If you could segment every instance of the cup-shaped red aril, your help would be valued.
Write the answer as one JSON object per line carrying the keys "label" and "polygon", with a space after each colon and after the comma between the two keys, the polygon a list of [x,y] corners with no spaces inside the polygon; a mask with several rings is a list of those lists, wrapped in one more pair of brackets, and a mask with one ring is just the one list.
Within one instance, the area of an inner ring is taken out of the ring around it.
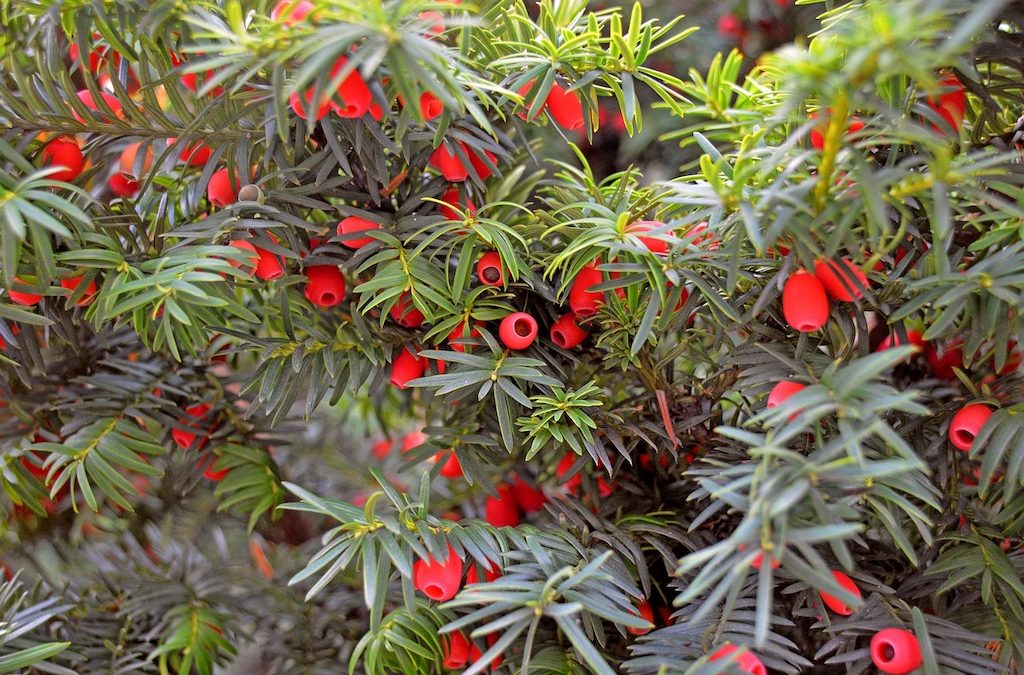
{"label": "cup-shaped red aril", "polygon": [[114,195],[124,198],[130,198],[135,196],[138,192],[140,188],[140,183],[130,179],[119,173],[114,173],[109,178],[107,182],[107,186]]}
{"label": "cup-shaped red aril", "polygon": [[463,220],[463,215],[456,211],[455,206],[472,217],[476,214],[476,207],[470,200],[462,200],[458,187],[452,186],[445,191],[441,197],[441,201],[445,203],[438,208],[441,215],[450,220]]}
{"label": "cup-shaped red aril", "polygon": [[410,381],[420,377],[424,374],[428,359],[419,357],[412,352],[407,348],[403,348],[393,361],[390,379],[391,384],[401,389],[407,388],[407,383]]}
{"label": "cup-shaped red aril", "polygon": [[907,675],[922,665],[922,655],[919,641],[911,631],[900,628],[886,628],[876,633],[872,638],[870,644],[870,653],[873,663],[880,671],[889,675]]}
{"label": "cup-shaped red aril", "polygon": [[785,283],[783,291],[782,306],[785,320],[793,328],[801,332],[812,332],[822,327],[828,319],[829,311],[829,303],[823,284],[812,274],[802,270],[792,273]]}
{"label": "cup-shaped red aril", "polygon": [[[209,404],[203,403],[198,403],[185,408],[185,413],[195,420],[187,424],[188,429],[182,429],[176,428],[172,429],[172,437],[177,446],[184,449],[191,448],[196,441],[197,432],[199,429],[199,423],[205,420],[212,408]],[[197,447],[198,450],[203,447],[208,439],[208,436],[204,434],[199,440]]]}
{"label": "cup-shaped red aril", "polygon": [[[292,92],[289,97],[289,104],[291,109],[297,117],[304,119],[308,118],[308,111],[313,102],[313,97],[315,93],[315,89],[311,88],[300,94],[299,92]],[[321,94],[321,99],[316,111],[316,120],[322,119],[330,112],[332,107],[329,98]]]}
{"label": "cup-shaped red aril", "polygon": [[512,350],[522,350],[527,348],[535,341],[538,331],[538,323],[531,315],[524,312],[517,312],[508,315],[502,321],[499,327],[499,336],[504,345]]}
{"label": "cup-shaped red aril", "polygon": [[[359,118],[367,113],[372,103],[372,93],[358,70],[354,69],[343,78],[331,100],[331,105],[337,115],[343,118]],[[333,81],[348,65],[347,56],[342,56],[334,63],[330,75]]]}
{"label": "cup-shaped red aril", "polygon": [[[964,88],[954,73],[947,73],[939,79],[939,84],[945,91],[939,95],[937,99],[933,97],[928,98],[927,105],[941,117],[949,129],[957,130],[961,127],[966,111],[966,97]],[[949,130],[933,124],[933,128],[944,135]]]}
{"label": "cup-shaped red aril", "polygon": [[406,328],[416,328],[422,325],[425,317],[419,309],[415,307],[410,293],[407,291],[401,294],[389,311],[389,316],[398,324]]}
{"label": "cup-shaped red aril", "polygon": [[[337,227],[337,235],[342,236],[351,235],[360,232],[364,232],[378,230],[381,228],[380,224],[367,219],[355,216],[351,216],[342,220]],[[351,249],[358,249],[375,241],[373,237],[364,237],[354,238],[348,237],[341,242],[342,245]]]}
{"label": "cup-shaped red aril", "polygon": [[[647,600],[643,600],[638,606],[636,614],[642,619],[652,624],[654,623],[654,615],[653,610],[650,604]],[[627,627],[627,632],[636,636],[641,636],[649,633],[652,629],[652,627],[637,628],[635,627]]]}
{"label": "cup-shaped red aril", "polygon": [[951,419],[948,431],[948,438],[955,447],[966,452],[971,451],[975,439],[993,413],[992,409],[985,404],[975,403],[962,407]]}
{"label": "cup-shaped red aril", "polygon": [[500,256],[497,252],[491,251],[481,256],[476,266],[476,273],[481,283],[492,286],[503,286],[505,282],[504,277],[504,272]]}
{"label": "cup-shaped red aril", "polygon": [[943,347],[936,347],[929,343],[925,344],[925,355],[933,376],[938,378],[950,380],[956,377],[954,368],[964,369],[963,358],[964,356],[961,343],[953,342]]}
{"label": "cup-shaped red aril", "polygon": [[[519,88],[517,92],[523,98],[525,103],[523,107],[517,114],[523,120],[529,120],[529,111],[533,104],[529,99],[529,95],[536,81],[535,79],[531,79]],[[538,106],[537,115],[542,113],[547,104],[546,100]]]}
{"label": "cup-shaped red aril", "polygon": [[[853,613],[853,609],[848,606],[841,600],[821,590],[819,593],[824,604],[832,611],[840,615],[847,616]],[[832,574],[834,579],[841,587],[859,599],[862,597],[860,590],[852,579],[843,572],[833,569]]]}
{"label": "cup-shaped red aril", "polygon": [[250,241],[246,239],[237,239],[231,241],[229,246],[243,252],[245,260],[242,262],[232,259],[228,261],[231,266],[239,269],[253,276],[259,261],[259,255],[254,244]]}
{"label": "cup-shaped red aril", "polygon": [[665,224],[658,221],[636,221],[626,227],[626,232],[634,234],[641,243],[651,252],[660,255],[664,255],[668,253],[669,249],[669,243],[657,236],[643,234],[654,230],[664,228]]}
{"label": "cup-shaped red aril", "polygon": [[223,208],[237,201],[237,189],[239,186],[237,179],[234,179],[228,169],[222,168],[213,173],[207,187],[207,195],[210,203],[219,208]]}
{"label": "cup-shaped red aril", "polygon": [[471,328],[467,334],[466,330],[467,326],[465,323],[460,323],[452,330],[447,339],[451,348],[455,351],[464,353],[473,346],[464,344],[461,342],[468,339],[474,339],[480,337],[480,331],[475,327]]}
{"label": "cup-shaped red aril", "polygon": [[781,404],[791,396],[806,388],[806,385],[789,380],[781,380],[773,387],[769,393],[767,404],[767,408],[773,408]]}
{"label": "cup-shaped red aril", "polygon": [[815,275],[825,288],[829,295],[837,300],[849,302],[855,299],[863,297],[863,289],[868,288],[868,278],[861,268],[845,258],[840,258],[836,260],[820,260],[815,263]]}
{"label": "cup-shaped red aril", "polygon": [[588,337],[589,333],[581,327],[579,325],[577,316],[573,312],[569,312],[560,317],[551,327],[550,332],[550,337],[552,342],[559,347],[563,349],[572,349],[580,344]]}
{"label": "cup-shaped red aril", "polygon": [[[92,303],[98,290],[95,280],[90,280],[83,294],[77,301],[77,306],[86,306]],[[78,276],[74,277],[66,278],[60,280],[61,287],[73,293],[74,293],[83,281],[83,276]]]}
{"label": "cup-shaped red aril", "polygon": [[485,501],[485,520],[494,527],[515,527],[521,523],[520,510],[514,492],[509,485],[499,485],[497,489],[499,493],[497,497],[493,496],[488,496]]}
{"label": "cup-shaped red aril", "polygon": [[258,260],[254,275],[259,279],[265,281],[270,281],[284,276],[285,270],[278,256],[258,246],[254,246],[258,256]]}
{"label": "cup-shaped red aril", "polygon": [[[112,121],[105,115],[106,111],[96,100],[92,94],[88,89],[78,90],[76,95],[80,102],[89,110],[99,112],[100,121],[108,122]],[[123,108],[117,97],[110,93],[103,91],[99,93],[104,105],[116,118],[123,118]],[[80,123],[86,122],[76,111],[72,109],[72,115],[75,120]]]}
{"label": "cup-shaped red aril", "polygon": [[[25,306],[33,306],[39,303],[43,296],[35,293],[14,290],[12,287],[7,293],[8,297],[13,303]],[[23,285],[30,285],[16,276],[14,282]]]}
{"label": "cup-shaped red aril", "polygon": [[511,486],[517,503],[524,512],[529,513],[540,511],[547,502],[547,498],[539,486],[535,487],[527,483],[520,477],[517,476],[512,481]]}
{"label": "cup-shaped red aril", "polygon": [[280,0],[271,11],[270,16],[272,20],[277,21],[289,26],[295,25],[303,21],[316,7],[308,0]]}
{"label": "cup-shaped red aril", "polygon": [[429,165],[439,171],[445,179],[451,182],[464,182],[469,176],[468,170],[462,160],[455,151],[449,144],[441,144],[431,155],[429,159]]}
{"label": "cup-shaped red aril", "polygon": [[305,268],[307,281],[304,291],[305,297],[314,305],[325,308],[330,308],[340,303],[344,298],[346,287],[343,275],[337,265],[312,265]]}
{"label": "cup-shaped red aril", "polygon": [[432,556],[427,560],[419,560],[414,564],[413,573],[413,579],[414,587],[436,602],[443,602],[449,600],[456,595],[461,585],[463,572],[463,562],[450,545],[446,559],[439,561]]}
{"label": "cup-shaped red aril", "polygon": [[45,145],[41,154],[41,163],[48,167],[63,167],[58,171],[51,174],[46,178],[68,182],[74,180],[82,173],[85,163],[84,156],[78,144],[75,140],[67,138],[59,138]]}
{"label": "cup-shaped red aril", "polygon": [[211,149],[207,146],[200,142],[194,143],[186,144],[180,152],[179,159],[190,166],[205,166],[212,154]]}
{"label": "cup-shaped red aril", "polygon": [[443,462],[439,474],[443,477],[450,479],[457,479],[463,476],[462,468],[457,456],[454,451],[439,452],[435,457],[439,462]]}
{"label": "cup-shaped red aril", "polygon": [[558,83],[554,83],[545,102],[547,109],[553,120],[560,126],[571,131],[583,128],[585,123],[582,102],[577,92],[568,90],[562,87]]}
{"label": "cup-shaped red aril", "polygon": [[569,300],[569,306],[576,315],[583,318],[587,318],[597,313],[599,307],[604,301],[604,294],[600,292],[589,291],[591,287],[602,282],[602,274],[596,262],[582,268],[570,287]]}
{"label": "cup-shaped red aril", "polygon": [[443,658],[442,664],[445,669],[452,670],[462,669],[468,662],[470,657],[470,648],[471,644],[462,631],[457,631],[442,637]]}
{"label": "cup-shaped red aril", "polygon": [[726,643],[709,657],[709,661],[712,662],[732,657],[737,667],[737,669],[750,675],[768,675],[767,669],[756,655],[749,651],[744,652],[737,656],[732,656],[735,652],[739,651],[739,647]]}

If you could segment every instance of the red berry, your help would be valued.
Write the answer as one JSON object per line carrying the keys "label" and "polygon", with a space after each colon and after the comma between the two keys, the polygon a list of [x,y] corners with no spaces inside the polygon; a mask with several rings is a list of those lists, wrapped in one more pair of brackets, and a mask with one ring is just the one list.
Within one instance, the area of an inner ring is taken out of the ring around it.
{"label": "red berry", "polygon": [[[893,330],[889,334],[878,346],[875,351],[883,351],[893,347],[904,346],[904,341],[897,332]],[[906,333],[907,344],[915,348],[915,351],[920,351],[926,344],[921,333],[915,330],[907,330]]]}
{"label": "red berry", "polygon": [[463,220],[463,216],[453,208],[457,207],[472,217],[476,215],[476,208],[474,204],[467,199],[464,203],[460,198],[458,187],[452,186],[446,190],[440,199],[446,204],[439,207],[439,211],[446,219],[453,220]]}
{"label": "red berry", "polygon": [[[97,292],[97,286],[95,280],[91,280],[88,284],[81,298],[79,298],[76,304],[79,306],[86,306],[92,303]],[[60,280],[61,287],[73,293],[83,281],[83,276],[77,276],[75,277],[65,278]]]}
{"label": "red berry", "polygon": [[[650,623],[654,624],[654,615],[653,610],[650,604],[646,599],[639,604],[637,613],[640,618]],[[631,627],[627,627],[627,632],[636,636],[641,636],[649,633],[652,629],[651,627],[639,628]]]}
{"label": "red berry", "polygon": [[82,173],[85,163],[84,156],[77,142],[68,138],[58,138],[46,145],[41,154],[41,163],[45,166],[62,167],[62,169],[51,174],[46,178],[68,182],[75,179]]}
{"label": "red berry", "polygon": [[[500,570],[497,567],[483,566],[484,572],[485,582],[491,582],[501,577],[502,575]],[[466,576],[466,585],[471,584],[478,583],[477,565],[473,565],[470,569]]]}
{"label": "red berry", "polygon": [[498,485],[498,496],[488,496],[485,501],[485,520],[494,527],[515,527],[521,523],[521,517],[519,507],[516,501],[515,494],[511,487],[507,485]]}
{"label": "red berry", "polygon": [[602,273],[597,267],[600,261],[596,261],[582,268],[570,287],[569,300],[569,306],[576,315],[582,318],[587,318],[597,313],[597,309],[604,301],[604,296],[602,292],[595,292],[588,290],[593,286],[603,281]]}
{"label": "red berry", "polygon": [[550,115],[559,126],[571,131],[583,128],[585,123],[582,104],[578,93],[564,89],[558,83],[554,83],[547,97],[545,104]]}
{"label": "red berry", "polygon": [[837,300],[849,302],[857,298],[863,297],[863,290],[869,286],[867,277],[860,267],[855,265],[849,259],[841,258],[837,260],[820,260],[815,263],[815,275],[831,296]]}
{"label": "red berry", "polygon": [[143,158],[140,164],[138,160],[138,153],[142,146],[140,142],[129,144],[122,152],[119,157],[119,172],[128,179],[138,180],[148,172],[152,165],[153,157],[153,151],[151,146],[146,146]]}
{"label": "red berry", "polygon": [[[751,561],[751,566],[756,569],[760,569],[764,560],[765,552],[762,550],[757,553]],[[772,570],[780,567],[780,561],[776,557],[769,555],[770,562]]]}
{"label": "red berry", "polygon": [[[180,152],[179,159],[191,166],[205,166],[212,155],[211,149],[199,141],[194,143],[186,144]],[[174,139],[170,139],[172,143]]]}
{"label": "red berry", "polygon": [[421,114],[426,121],[432,120],[440,116],[444,111],[444,107],[443,103],[437,96],[430,92],[424,92],[420,98],[420,108]]}
{"label": "red berry", "polygon": [[295,25],[303,21],[315,8],[313,4],[307,0],[280,0],[271,11],[270,15],[272,20],[281,22],[290,26]]}
{"label": "red berry", "polygon": [[[254,246],[255,250],[258,255],[258,260],[255,271],[255,276],[259,279],[265,281],[270,281],[282,277],[285,273],[281,260],[274,254],[258,246]],[[276,244],[276,240],[271,236],[271,238]]]}
{"label": "red berry", "polygon": [[742,38],[745,33],[744,25],[741,19],[736,15],[732,13],[727,13],[720,17],[717,24],[718,32],[723,36],[736,39]]}
{"label": "red berry", "polygon": [[393,385],[401,389],[407,388],[407,383],[412,380],[420,377],[424,374],[426,367],[427,359],[419,357],[412,352],[407,348],[403,348],[401,352],[393,360],[390,381]]}
{"label": "red berry", "polygon": [[249,240],[243,239],[238,239],[230,241],[230,246],[246,253],[244,263],[236,260],[229,260],[229,263],[232,267],[239,268],[251,275],[255,273],[255,270],[259,260],[259,256],[254,245]]}
{"label": "red berry", "polygon": [[[303,119],[308,119],[308,108],[312,103],[313,96],[315,92],[313,88],[309,88],[302,95],[298,92],[292,92],[289,97],[289,105],[295,115]],[[321,101],[317,108],[315,120],[319,120],[323,118],[330,112],[332,107],[330,99],[326,96],[322,96]]]}
{"label": "red berry", "polygon": [[[7,290],[9,299],[16,304],[27,306],[35,306],[44,296],[28,292],[17,291],[12,288]],[[14,282],[24,285],[28,285],[26,282],[15,276]]]}
{"label": "red berry", "polygon": [[[211,409],[211,405],[204,403],[189,405],[184,412],[195,420],[187,424],[187,429],[180,429],[176,428],[172,429],[172,437],[177,446],[183,449],[188,449],[195,443],[198,427],[198,423],[205,419]],[[208,436],[204,434],[200,439],[196,449],[201,449],[208,439]]]}
{"label": "red berry", "polygon": [[[372,94],[358,70],[356,68],[343,79],[331,100],[331,105],[337,115],[344,118],[356,118],[361,117],[367,113],[372,102]],[[331,71],[331,79],[336,77],[348,66],[348,57],[342,56],[335,63]]]}
{"label": "red berry", "polygon": [[[573,452],[567,452],[561,459],[556,468],[556,475],[561,481],[564,477],[574,465],[578,458]],[[572,477],[564,481],[563,486],[566,492],[573,494],[577,493],[582,481],[582,477],[581,472],[576,472]]]}
{"label": "red berry", "polygon": [[[451,182],[463,182],[469,177],[469,170],[463,162],[460,156],[450,144],[444,143],[433,152],[429,160],[429,164],[440,172],[445,179]],[[492,172],[490,167],[480,159],[474,151],[464,142],[458,142],[459,146],[480,179],[484,180],[490,176]],[[492,163],[496,161],[496,156],[485,150],[486,156]]]}
{"label": "red berry", "polygon": [[499,327],[499,336],[504,345],[512,350],[522,350],[527,348],[535,341],[538,331],[538,325],[536,320],[530,315],[524,312],[517,312],[508,315],[503,319]]}
{"label": "red berry", "polygon": [[469,661],[471,644],[463,632],[459,631],[448,634],[447,638],[442,637],[443,659],[442,666],[449,670],[455,670],[463,668]]}
{"label": "red berry", "polygon": [[[95,46],[95,41],[101,38],[101,34],[97,32],[92,35],[94,46],[89,51],[89,71],[94,74],[98,73],[103,67],[105,63],[107,53],[110,51],[108,46],[103,45]],[[69,45],[69,57],[72,62],[78,62],[80,59],[80,51],[77,42],[72,40]],[[115,64],[120,62],[119,55],[115,52]]]}
{"label": "red berry", "polygon": [[796,382],[788,380],[781,380],[772,389],[769,394],[767,404],[767,408],[773,408],[781,404],[791,396],[806,388],[806,385]]}
{"label": "red berry", "polygon": [[504,272],[501,259],[497,252],[486,252],[479,260],[476,267],[476,273],[481,283],[492,286],[503,286],[505,282],[504,277]]}
{"label": "red berry", "polygon": [[376,457],[382,459],[390,455],[392,449],[394,444],[392,440],[388,439],[382,439],[375,442],[371,447],[372,454]]}
{"label": "red berry", "polygon": [[[961,127],[966,111],[966,96],[962,85],[954,73],[947,73],[939,79],[939,85],[945,90],[936,100],[933,96],[928,98],[927,105],[941,117],[949,129],[957,130]],[[946,134],[948,129],[932,124],[933,128],[940,133]]]}
{"label": "red berry", "polygon": [[782,303],[785,320],[793,328],[801,332],[812,332],[822,327],[828,319],[829,311],[829,302],[822,284],[814,275],[802,270],[798,270],[789,276],[784,285]]}
{"label": "red berry", "polygon": [[[103,101],[105,106],[118,118],[123,118],[123,108],[119,100],[113,95],[107,92],[100,92],[100,96]],[[84,106],[90,110],[104,113],[106,110],[102,110],[92,94],[88,89],[84,89],[77,92],[77,96]],[[75,120],[80,123],[84,123],[84,119],[72,108],[72,114]],[[109,118],[101,115],[100,119],[105,122],[110,122]]]}
{"label": "red berry", "polygon": [[887,628],[875,633],[870,642],[870,652],[873,663],[881,671],[890,675],[907,675],[922,665],[922,655],[919,642],[913,632],[900,628]]}
{"label": "red berry", "polygon": [[118,172],[111,175],[107,182],[108,187],[113,194],[123,198],[130,198],[135,196],[138,192],[140,188],[140,183],[125,177],[124,175]]}
{"label": "red berry", "polygon": [[471,329],[468,336],[466,334],[466,324],[461,323],[452,330],[448,337],[449,346],[455,351],[465,353],[471,346],[459,342],[463,340],[476,338],[480,337],[480,332],[475,327]]}
{"label": "red berry", "polygon": [[[341,221],[337,228],[338,235],[349,235],[359,232],[373,231],[381,229],[381,225],[373,221],[363,218],[355,216],[350,216]],[[358,238],[347,238],[340,243],[344,246],[353,249],[358,249],[375,241],[373,237],[362,237]]]}
{"label": "red berry", "polygon": [[419,309],[415,307],[410,294],[407,290],[401,294],[391,308],[389,314],[394,321],[405,328],[416,328],[422,325],[425,317]]}
{"label": "red berry", "polygon": [[522,509],[527,513],[538,511],[547,503],[547,498],[543,492],[539,487],[534,487],[527,484],[521,477],[517,476],[511,481],[511,487],[515,495],[516,501]]}
{"label": "red berry", "polygon": [[948,438],[955,447],[966,452],[971,451],[975,439],[994,412],[986,405],[978,403],[963,406],[953,417],[948,428]]}
{"label": "red berry", "polygon": [[[529,94],[537,80],[532,79],[520,87],[517,93],[524,99],[524,106],[522,110],[516,114],[523,120],[528,120],[529,111],[532,103],[529,99]],[[540,106],[537,112],[538,115],[543,112],[544,108],[548,105],[546,99]]]}
{"label": "red berry", "polygon": [[436,36],[443,34],[446,28],[444,15],[439,12],[430,10],[431,11],[423,11],[418,14],[418,18],[427,25],[427,32]]}
{"label": "red berry", "polygon": [[450,479],[462,478],[463,474],[461,466],[457,456],[454,451],[441,451],[435,456],[435,460],[439,462],[443,461],[439,474],[443,477]]}
{"label": "red berry", "polygon": [[330,308],[340,303],[344,297],[346,288],[345,281],[340,269],[335,265],[312,265],[305,268],[307,280],[304,292],[305,297],[314,305],[325,308]]}
{"label": "red berry", "polygon": [[668,253],[669,249],[669,243],[663,239],[659,238],[662,235],[652,236],[647,236],[638,233],[645,233],[657,229],[664,228],[665,224],[658,221],[637,221],[627,226],[625,231],[636,235],[637,239],[651,252],[660,255],[664,255]]}
{"label": "red berry", "polygon": [[453,548],[449,546],[447,558],[440,562],[431,555],[428,560],[417,560],[413,569],[413,577],[414,587],[436,602],[443,602],[449,600],[456,595],[460,587],[463,571],[463,563]]}
{"label": "red berry", "polygon": [[[768,675],[768,671],[758,657],[751,652],[747,651],[737,656],[733,656],[732,658],[738,669],[751,675]],[[713,662],[724,658],[729,657],[740,649],[736,646],[726,643],[709,657],[709,661]]]}
{"label": "red berry", "polygon": [[218,208],[223,208],[233,203],[237,200],[237,192],[238,182],[237,178],[233,178],[228,169],[223,168],[214,172],[209,181],[207,188],[207,195],[211,204]]}
{"label": "red berry", "polygon": [[[847,606],[844,602],[833,596],[823,591],[819,591],[821,599],[825,605],[835,613],[845,616],[853,614],[853,609]],[[843,588],[859,599],[862,597],[861,593],[859,589],[851,578],[842,571],[833,570],[832,574],[837,583]]]}
{"label": "red berry", "polygon": [[933,376],[943,379],[955,379],[954,368],[964,369],[963,351],[959,341],[953,341],[940,350],[928,342],[925,346],[925,355],[931,369]]}
{"label": "red berry", "polygon": [[569,312],[560,317],[551,327],[550,332],[551,341],[559,347],[563,349],[571,349],[582,343],[587,337],[590,334],[579,325],[577,317],[573,312]]}

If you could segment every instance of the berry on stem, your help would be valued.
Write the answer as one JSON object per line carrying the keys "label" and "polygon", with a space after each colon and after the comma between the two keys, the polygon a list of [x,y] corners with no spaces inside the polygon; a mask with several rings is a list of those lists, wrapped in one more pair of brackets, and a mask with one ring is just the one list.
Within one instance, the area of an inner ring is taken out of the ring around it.
{"label": "berry on stem", "polygon": [[[847,605],[841,600],[823,591],[820,591],[820,596],[824,604],[831,610],[837,614],[847,616],[853,613],[853,609]],[[833,570],[832,573],[834,579],[841,587],[859,599],[862,597],[860,590],[852,579],[842,571]]]}
{"label": "berry on stem", "polygon": [[435,602],[443,602],[449,600],[456,595],[460,587],[463,573],[463,561],[449,545],[448,554],[444,561],[439,561],[432,556],[427,560],[417,560],[413,568],[413,579],[414,587]]}
{"label": "berry on stem", "polygon": [[556,82],[552,86],[545,103],[546,108],[554,121],[560,126],[568,130],[573,131],[583,128],[585,124],[582,103],[577,92],[568,90],[562,87]]}
{"label": "berry on stem", "polygon": [[476,273],[481,283],[491,286],[503,286],[505,282],[504,275],[504,271],[500,255],[496,252],[492,251],[484,254],[479,260],[476,266]]}
{"label": "berry on stem", "polygon": [[485,520],[494,527],[515,527],[521,523],[520,510],[513,489],[506,484],[497,486],[498,496],[488,496],[485,501]]}
{"label": "berry on stem", "polygon": [[447,637],[442,637],[443,658],[442,665],[449,670],[455,670],[463,668],[469,662],[471,644],[462,631],[457,631],[448,634]]}
{"label": "berry on stem", "polygon": [[119,197],[126,198],[132,198],[137,194],[141,186],[139,182],[127,178],[119,172],[116,172],[110,176],[107,182],[108,187],[113,194]]}
{"label": "berry on stem", "polygon": [[41,155],[41,162],[42,166],[63,167],[59,170],[49,175],[49,179],[69,182],[75,179],[82,173],[85,163],[84,156],[78,143],[73,139],[66,137],[62,137],[49,142],[43,149]]}
{"label": "berry on stem", "polygon": [[784,318],[791,327],[801,332],[812,332],[821,328],[828,319],[829,311],[829,302],[822,284],[814,275],[803,270],[798,270],[789,276],[784,285],[782,303]]}
{"label": "berry on stem", "polygon": [[[649,601],[643,600],[638,606],[637,611],[637,615],[642,619],[652,624],[654,623],[654,613]],[[639,636],[645,635],[651,631],[652,627],[639,628],[633,627],[627,627],[627,632],[632,635]]]}
{"label": "berry on stem", "polygon": [[948,428],[948,438],[955,447],[965,452],[970,452],[976,437],[992,415],[992,409],[984,404],[974,403],[962,407],[953,417]]}
{"label": "berry on stem", "polygon": [[330,308],[340,303],[344,297],[346,288],[344,278],[338,266],[334,265],[312,265],[306,267],[305,271],[307,282],[304,291],[305,297],[314,305],[325,308]]}
{"label": "berry on stem", "polygon": [[417,356],[406,347],[396,356],[392,364],[392,369],[390,378],[390,382],[399,389],[403,389],[407,388],[407,383],[412,380],[420,377],[424,374],[428,359]]}
{"label": "berry on stem", "polygon": [[231,175],[230,171],[226,168],[220,168],[212,174],[207,187],[207,195],[211,204],[218,208],[223,208],[233,203],[237,200],[237,187],[239,187],[239,181]]}
{"label": "berry on stem", "polygon": [[745,651],[737,656],[733,656],[740,648],[727,642],[709,657],[709,661],[712,662],[727,658],[732,658],[738,669],[751,675],[768,675],[767,669],[756,655],[749,651]]}
{"label": "berry on stem", "polygon": [[[370,220],[356,216],[351,216],[342,220],[337,227],[337,233],[339,236],[350,235],[360,232],[365,232],[378,230],[382,229],[380,224]],[[341,244],[346,247],[352,249],[358,249],[375,241],[373,237],[360,237],[358,238],[347,238],[342,240]]]}
{"label": "berry on stem", "polygon": [[770,390],[767,402],[767,408],[773,408],[781,404],[791,396],[806,388],[806,385],[789,380],[781,380]]}
{"label": "berry on stem", "polygon": [[[90,280],[83,294],[75,303],[79,306],[86,306],[92,303],[98,290],[95,280]],[[84,277],[80,275],[73,277],[65,278],[60,280],[60,286],[73,294],[81,284]]]}
{"label": "berry on stem", "polygon": [[[27,306],[34,306],[41,300],[43,296],[35,293],[19,291],[9,288],[8,291],[8,298],[16,304]],[[29,285],[22,279],[15,277],[14,280],[15,284]]]}
{"label": "berry on stem", "polygon": [[603,281],[602,273],[597,267],[601,261],[594,261],[580,270],[570,287],[569,300],[569,306],[576,315],[582,318],[587,318],[597,313],[598,308],[604,301],[603,293],[588,290],[593,286]]}
{"label": "berry on stem", "polygon": [[907,675],[922,665],[922,655],[919,641],[911,631],[901,628],[890,627],[877,632],[870,641],[870,655],[875,666],[881,671],[889,675]]}
{"label": "berry on stem", "polygon": [[820,260],[815,263],[815,270],[814,274],[824,287],[830,296],[839,301],[851,302],[855,299],[863,297],[863,289],[868,288],[868,280],[866,275],[859,266],[854,265],[848,258],[840,258],[836,260]]}
{"label": "berry on stem", "polygon": [[399,296],[389,312],[390,317],[397,323],[406,328],[416,328],[422,325],[425,317],[419,309],[414,305],[411,294],[406,290]]}
{"label": "berry on stem", "polygon": [[572,349],[580,344],[588,337],[589,333],[579,325],[577,316],[572,312],[568,312],[560,317],[551,327],[550,332],[550,338],[554,344],[563,349]]}
{"label": "berry on stem", "polygon": [[499,327],[499,336],[504,345],[510,349],[515,351],[526,349],[535,341],[538,331],[537,321],[531,315],[524,312],[516,312],[506,316],[502,321]]}

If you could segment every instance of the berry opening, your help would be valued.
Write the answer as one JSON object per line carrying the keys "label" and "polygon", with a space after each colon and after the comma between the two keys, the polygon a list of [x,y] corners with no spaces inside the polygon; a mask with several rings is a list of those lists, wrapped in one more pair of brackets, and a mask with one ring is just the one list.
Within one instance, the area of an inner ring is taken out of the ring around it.
{"label": "berry opening", "polygon": [[972,432],[966,429],[955,429],[954,435],[959,444],[970,446],[973,442],[976,436]]}
{"label": "berry opening", "polygon": [[320,302],[327,304],[333,304],[335,301],[335,294],[328,292],[326,292],[320,295]]}
{"label": "berry opening", "polygon": [[558,346],[564,348],[567,343],[567,340],[564,334],[561,330],[555,329],[557,330],[552,331],[552,341]]}
{"label": "berry opening", "polygon": [[439,584],[429,583],[424,586],[423,591],[429,598],[436,601],[440,601],[445,597],[444,589]]}
{"label": "berry opening", "polygon": [[872,657],[876,664],[880,666],[891,662],[896,655],[896,651],[892,643],[884,640],[879,640],[873,646]]}
{"label": "berry opening", "polygon": [[532,333],[533,327],[531,322],[525,319],[519,319],[514,322],[513,327],[516,334],[522,337],[527,337]]}
{"label": "berry opening", "polygon": [[579,317],[588,317],[592,316],[596,314],[596,310],[592,308],[588,307],[582,307],[574,311]]}
{"label": "berry opening", "polygon": [[496,267],[487,267],[482,271],[483,279],[486,283],[495,284],[499,282],[501,277],[500,272]]}

